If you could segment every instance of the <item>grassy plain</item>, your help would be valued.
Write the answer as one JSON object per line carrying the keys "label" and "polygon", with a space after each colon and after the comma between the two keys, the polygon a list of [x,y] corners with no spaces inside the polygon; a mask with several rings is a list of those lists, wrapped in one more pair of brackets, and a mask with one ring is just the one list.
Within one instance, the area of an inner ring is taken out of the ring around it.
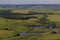
{"label": "grassy plain", "polygon": [[[39,18],[32,18],[28,20],[22,20],[10,19],[5,19],[1,17],[0,18],[0,40],[60,40],[60,33],[54,34],[49,33],[52,31],[60,31],[59,29],[54,30],[46,29],[42,29],[38,31],[46,31],[46,34],[41,35],[37,36],[27,35],[29,36],[14,36],[18,33],[21,32],[25,32],[31,29],[28,29],[28,26],[26,25],[41,25],[37,22],[39,19],[40,18],[44,15],[32,15],[37,17]],[[60,27],[60,15],[53,14],[55,15],[48,15],[48,19],[52,22],[56,22],[57,27]],[[2,28],[3,28],[14,29],[12,30],[2,30]],[[16,11],[15,10],[15,12],[16,12]],[[23,11],[22,10],[22,12],[23,12]],[[34,31],[34,30],[33,29],[33,31]]]}

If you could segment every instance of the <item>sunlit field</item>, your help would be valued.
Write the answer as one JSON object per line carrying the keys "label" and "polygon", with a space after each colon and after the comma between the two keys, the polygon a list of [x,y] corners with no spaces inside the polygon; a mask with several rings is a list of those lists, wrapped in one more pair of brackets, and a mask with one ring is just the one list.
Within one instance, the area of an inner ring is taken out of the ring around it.
{"label": "sunlit field", "polygon": [[[17,9],[17,8],[12,8],[12,9],[5,9],[4,8],[3,9],[2,8],[0,9],[0,40],[60,40],[60,15],[59,14],[60,14],[59,10],[58,11],[55,11],[55,10],[48,8],[48,9],[43,9],[43,10],[39,8],[36,8],[36,9],[33,7],[32,8],[27,8],[27,9],[22,8],[24,9],[20,8],[20,9]],[[24,35],[22,34],[22,35],[18,35],[19,33],[26,32],[29,33],[29,32],[31,33],[34,32],[34,33],[42,33],[38,35],[28,34],[28,35],[25,35],[25,34]],[[52,26],[49,26],[49,24],[52,24]],[[42,28],[39,28],[39,26]],[[48,26],[51,28],[48,28]],[[52,26],[54,26],[54,28]],[[33,27],[35,27],[33,28]],[[43,28],[42,27],[43,27]],[[51,27],[52,27],[52,28]]]}

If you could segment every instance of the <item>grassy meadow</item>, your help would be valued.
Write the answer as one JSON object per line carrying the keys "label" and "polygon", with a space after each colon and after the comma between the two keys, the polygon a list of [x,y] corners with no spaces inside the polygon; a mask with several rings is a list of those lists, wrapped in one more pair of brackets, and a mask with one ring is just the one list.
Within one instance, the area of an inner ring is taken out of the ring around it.
{"label": "grassy meadow", "polygon": [[[42,18],[44,15],[41,15],[42,14],[34,15],[34,14],[30,16],[34,16],[38,18],[30,18],[26,20],[20,20],[20,19],[11,19],[11,18],[9,19],[9,18],[5,18],[5,17],[11,17],[9,16],[10,14],[8,14],[8,13],[10,13],[10,12],[8,12],[7,11],[5,12],[5,11],[2,11],[0,10],[0,13],[3,13],[3,15],[2,14],[0,15],[0,40],[60,40],[60,15],[59,15],[60,12],[58,11],[57,12],[53,11],[55,13],[50,15],[48,14],[48,16],[47,19],[49,19],[49,22],[54,22],[58,28],[58,29],[47,29],[47,28],[46,29],[34,29],[32,30],[29,28],[29,25],[40,25],[40,22],[41,21],[40,18]],[[43,34],[42,35],[36,35],[35,37],[34,35],[27,35],[27,36],[16,36],[17,33],[19,33],[19,32],[27,32],[27,31],[32,31],[32,32],[40,32],[43,31],[43,32],[46,32]],[[10,10],[11,11],[11,13],[14,13],[14,14],[12,14],[13,16],[12,17],[14,17],[14,16],[17,13],[17,14],[20,14],[20,17],[22,13],[26,15],[26,13],[29,14],[28,12],[33,12],[31,10],[18,10],[16,9],[14,10],[14,9]],[[52,34],[51,32],[54,31],[58,32],[56,34]],[[46,12],[47,13],[47,10],[41,10],[41,12]],[[4,14],[4,13],[7,13],[7,14]],[[48,11],[50,11],[49,9]],[[23,17],[24,15],[22,15]],[[21,13],[21,14],[20,13]],[[17,16],[18,17],[18,16]],[[28,17],[28,16],[27,16]]]}

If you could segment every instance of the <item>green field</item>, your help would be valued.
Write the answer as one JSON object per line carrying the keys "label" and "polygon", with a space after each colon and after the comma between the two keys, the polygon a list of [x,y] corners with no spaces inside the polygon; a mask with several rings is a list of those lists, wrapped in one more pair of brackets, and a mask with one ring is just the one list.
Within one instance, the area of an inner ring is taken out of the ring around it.
{"label": "green field", "polygon": [[[36,29],[38,28],[31,30],[28,25],[33,25],[38,26],[36,25],[41,25],[41,23],[39,22],[41,22],[40,18],[41,18],[45,15],[38,14],[40,15],[33,15],[35,14],[31,15],[36,17],[38,18],[31,18],[27,20],[13,19],[4,18],[4,17],[8,17],[10,16],[6,14],[5,16],[5,14],[0,17],[0,40],[60,40],[60,18],[59,11],[56,12],[52,11],[55,13],[50,15],[48,14],[47,20],[48,18],[49,22],[54,22],[58,28],[59,29],[47,29],[49,28],[41,29]],[[46,32],[44,34],[40,35],[32,36],[34,35],[21,36],[16,36],[17,33],[22,32],[28,32],[26,31],[39,32],[43,32],[41,31]],[[46,11],[48,10],[41,10],[40,12],[46,13],[44,12],[49,13],[49,12],[51,10]],[[1,11],[0,9],[0,13],[10,13],[10,12],[3,10],[5,11]],[[56,34],[52,34],[51,32],[53,31],[58,32]],[[23,12],[23,11],[18,10],[21,12]],[[17,11],[15,10],[14,10],[15,12]],[[32,10],[29,11],[32,12]],[[25,13],[26,13],[26,11],[24,11]],[[13,14],[12,18],[14,16]],[[22,16],[24,16],[23,14]],[[18,14],[19,14],[19,13],[18,12]],[[21,13],[21,14],[22,14],[23,13]],[[29,14],[29,13],[28,12],[28,14]],[[27,15],[27,17],[28,17],[28,16]],[[25,15],[26,15],[26,14],[25,14]]]}

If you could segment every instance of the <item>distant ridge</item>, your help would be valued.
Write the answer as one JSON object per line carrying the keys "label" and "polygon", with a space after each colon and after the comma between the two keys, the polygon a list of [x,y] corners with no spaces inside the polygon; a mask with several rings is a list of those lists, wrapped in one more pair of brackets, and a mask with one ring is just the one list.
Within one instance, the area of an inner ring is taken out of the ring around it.
{"label": "distant ridge", "polygon": [[59,6],[60,4],[0,4],[0,6],[10,6],[8,5],[13,6],[49,6],[47,5],[54,6],[52,5],[57,6],[55,5]]}
{"label": "distant ridge", "polygon": [[60,7],[60,4],[19,4],[17,5],[13,4],[15,5],[9,4],[10,5],[6,4],[3,4],[5,5],[0,4],[0,7],[8,8],[6,7],[10,8],[11,7],[17,7],[15,8],[22,7],[27,7],[38,6],[50,7]]}

